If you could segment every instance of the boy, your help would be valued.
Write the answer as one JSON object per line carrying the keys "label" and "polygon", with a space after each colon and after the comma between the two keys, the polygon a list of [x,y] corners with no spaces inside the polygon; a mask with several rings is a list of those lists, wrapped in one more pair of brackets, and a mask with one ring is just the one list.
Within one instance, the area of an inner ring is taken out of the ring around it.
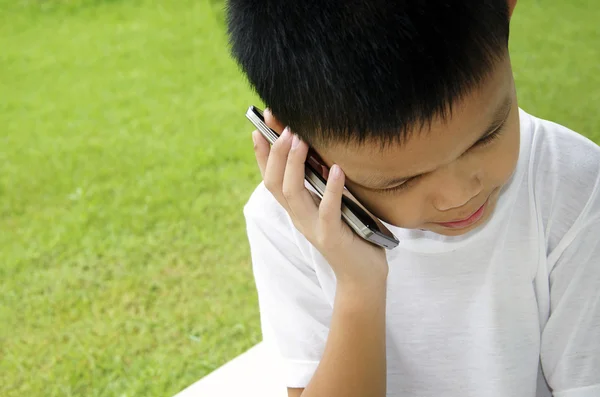
{"label": "boy", "polygon": [[[276,346],[284,363],[289,396],[415,396],[600,397],[600,149],[590,141],[561,126],[535,118],[518,108],[508,49],[509,20],[517,0],[411,1],[337,1],[229,0],[228,24],[234,56],[269,109],[265,116],[270,127],[283,134],[273,148],[255,131],[253,135],[257,160],[263,179],[244,208],[265,340]],[[343,184],[401,240],[398,247],[389,252],[361,240],[339,219]],[[330,168],[326,194],[319,204],[303,184],[304,163],[310,144]]]}

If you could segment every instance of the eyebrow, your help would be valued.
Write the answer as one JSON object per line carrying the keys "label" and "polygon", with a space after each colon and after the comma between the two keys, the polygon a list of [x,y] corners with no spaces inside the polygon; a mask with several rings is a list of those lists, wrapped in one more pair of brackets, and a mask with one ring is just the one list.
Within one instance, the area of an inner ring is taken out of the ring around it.
{"label": "eyebrow", "polygon": [[[371,190],[379,190],[397,186],[410,179],[415,178],[428,173],[432,171],[429,171],[409,176],[404,176],[385,179],[375,175],[360,182],[362,183],[354,182],[364,188]],[[510,94],[501,104],[494,113],[492,120],[489,125],[475,142],[469,148],[479,141],[497,130],[507,119],[512,105],[512,97]]]}

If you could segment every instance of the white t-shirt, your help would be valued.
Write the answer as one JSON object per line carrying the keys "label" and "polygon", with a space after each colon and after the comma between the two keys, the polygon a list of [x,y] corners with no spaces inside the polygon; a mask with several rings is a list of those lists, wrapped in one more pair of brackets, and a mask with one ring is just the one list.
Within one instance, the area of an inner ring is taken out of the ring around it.
{"label": "white t-shirt", "polygon": [[[486,224],[462,236],[448,237],[425,231],[403,229],[386,224],[401,242],[397,248],[387,252],[389,264],[386,318],[387,365],[387,396],[410,397],[474,396],[523,397],[600,397],[600,149],[596,144],[564,127],[529,115],[521,110],[521,146],[517,169],[501,193],[493,216]],[[244,208],[260,307],[262,329],[265,342],[275,347],[286,373],[285,386],[306,387],[317,367],[325,346],[332,314],[336,284],[335,275],[320,253],[294,228],[288,215],[261,183]]]}

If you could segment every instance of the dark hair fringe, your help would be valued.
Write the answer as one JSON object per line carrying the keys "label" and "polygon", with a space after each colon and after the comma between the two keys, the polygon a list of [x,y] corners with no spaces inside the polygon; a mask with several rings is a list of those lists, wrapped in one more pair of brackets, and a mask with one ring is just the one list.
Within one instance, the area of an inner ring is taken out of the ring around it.
{"label": "dark hair fringe", "polygon": [[323,145],[334,143],[362,143],[366,141],[379,141],[384,145],[404,141],[415,127],[422,127],[437,117],[446,118],[452,113],[452,105],[482,83],[507,52],[509,29],[508,5],[506,0],[466,0],[456,1],[410,0],[405,1],[373,0],[290,1],[282,0],[229,0],[227,4],[227,23],[232,54],[256,92],[277,118],[310,144]]}

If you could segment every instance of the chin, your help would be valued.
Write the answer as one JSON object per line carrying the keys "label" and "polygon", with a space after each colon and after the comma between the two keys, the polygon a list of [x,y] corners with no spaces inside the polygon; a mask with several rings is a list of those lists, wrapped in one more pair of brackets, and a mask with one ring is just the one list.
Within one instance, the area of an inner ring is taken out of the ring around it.
{"label": "chin", "polygon": [[426,229],[434,233],[446,236],[458,236],[463,235],[467,233],[476,228],[482,224],[482,219],[476,223],[465,228],[459,229],[451,229],[440,226],[434,226]]}

